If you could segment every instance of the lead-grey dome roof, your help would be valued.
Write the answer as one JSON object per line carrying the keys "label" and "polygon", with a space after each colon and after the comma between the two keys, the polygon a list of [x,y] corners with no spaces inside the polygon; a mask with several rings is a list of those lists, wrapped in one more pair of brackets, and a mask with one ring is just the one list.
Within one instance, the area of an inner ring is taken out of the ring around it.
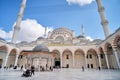
{"label": "lead-grey dome roof", "polygon": [[43,44],[40,44],[36,46],[33,48],[33,51],[36,51],[39,52],[37,51],[42,52],[49,52],[49,49],[47,48],[48,47]]}
{"label": "lead-grey dome roof", "polygon": [[0,37],[1,42],[2,41],[4,41],[6,40]]}

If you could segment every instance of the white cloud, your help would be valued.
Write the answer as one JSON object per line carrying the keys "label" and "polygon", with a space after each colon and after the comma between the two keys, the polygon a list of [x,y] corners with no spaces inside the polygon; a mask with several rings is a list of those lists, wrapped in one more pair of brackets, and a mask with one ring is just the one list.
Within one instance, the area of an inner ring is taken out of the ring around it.
{"label": "white cloud", "polygon": [[[45,31],[45,27],[44,27],[40,24],[36,21],[38,20],[32,19],[27,19],[21,22],[21,26],[19,27],[21,27],[19,33],[18,40],[21,41],[28,41],[28,42],[36,40],[38,37],[43,36]],[[46,33],[49,31],[54,30],[52,28],[48,27],[47,28],[47,32]]]}
{"label": "white cloud", "polygon": [[87,39],[91,41],[93,41],[93,40],[90,36],[86,36],[86,40]]}
{"label": "white cloud", "polygon": [[94,1],[96,0],[65,0],[69,3],[67,4],[79,4],[81,6],[88,4],[90,4]]}
{"label": "white cloud", "polygon": [[6,40],[9,40],[12,36],[12,31],[6,32],[2,29],[0,29],[0,37]]}
{"label": "white cloud", "polygon": [[[36,40],[38,37],[43,36],[45,31],[45,27],[44,27],[40,24],[36,21],[38,20],[32,19],[28,19],[24,20],[21,22],[20,29],[18,36],[18,39],[16,40],[21,41],[28,41],[28,42]],[[14,30],[12,30],[8,32],[4,31],[5,30],[0,29],[0,37],[8,41],[10,41],[12,37],[13,31]],[[46,33],[49,33],[47,32],[54,30],[50,27],[47,27],[47,29]],[[13,26],[14,28],[15,23]]]}

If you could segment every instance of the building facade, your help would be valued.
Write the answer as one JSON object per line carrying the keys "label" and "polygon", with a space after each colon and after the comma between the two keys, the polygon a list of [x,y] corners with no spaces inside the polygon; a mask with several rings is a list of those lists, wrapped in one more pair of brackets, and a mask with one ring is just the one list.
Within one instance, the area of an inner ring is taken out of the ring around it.
{"label": "building facade", "polygon": [[[83,35],[82,35],[75,37],[74,32],[71,30],[64,27],[60,27],[48,33],[48,37],[47,38],[39,37],[36,41],[30,42],[29,43],[24,41],[16,44],[6,42],[5,40],[1,38],[0,41],[0,65],[2,65],[2,67],[7,66],[7,67],[14,66],[25,66],[29,64],[37,66],[45,65],[63,68],[81,68],[82,66],[89,69],[96,69],[99,67],[103,69],[120,69],[120,28],[116,30],[113,34],[110,35],[104,40],[97,39],[92,41],[87,40]],[[33,56],[32,57],[34,56],[34,60],[30,60],[33,59],[29,57]],[[32,55],[30,56],[25,54],[29,53]],[[37,56],[36,54],[37,52]]]}

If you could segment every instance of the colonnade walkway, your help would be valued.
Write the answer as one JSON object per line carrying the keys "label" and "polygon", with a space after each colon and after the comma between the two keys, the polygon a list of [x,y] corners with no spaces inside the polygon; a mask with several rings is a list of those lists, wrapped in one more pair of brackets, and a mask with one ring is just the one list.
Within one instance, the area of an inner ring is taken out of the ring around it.
{"label": "colonnade walkway", "polygon": [[21,77],[21,76],[23,72],[19,70],[0,70],[0,80],[120,80],[120,70],[99,70],[101,71],[97,70],[85,70],[84,72],[80,69],[54,69],[53,71],[47,72],[49,71],[43,72],[36,72],[34,73],[36,74],[31,77]]}

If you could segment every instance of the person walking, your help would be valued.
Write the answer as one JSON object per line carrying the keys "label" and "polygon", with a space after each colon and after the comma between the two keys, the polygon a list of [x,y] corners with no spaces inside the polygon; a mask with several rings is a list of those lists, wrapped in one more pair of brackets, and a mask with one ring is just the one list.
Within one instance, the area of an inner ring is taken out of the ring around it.
{"label": "person walking", "polygon": [[82,70],[84,73],[84,67],[82,65]]}
{"label": "person walking", "polygon": [[31,76],[34,75],[35,67],[33,66],[31,66]]}
{"label": "person walking", "polygon": [[23,64],[21,67],[21,72],[23,69]]}

